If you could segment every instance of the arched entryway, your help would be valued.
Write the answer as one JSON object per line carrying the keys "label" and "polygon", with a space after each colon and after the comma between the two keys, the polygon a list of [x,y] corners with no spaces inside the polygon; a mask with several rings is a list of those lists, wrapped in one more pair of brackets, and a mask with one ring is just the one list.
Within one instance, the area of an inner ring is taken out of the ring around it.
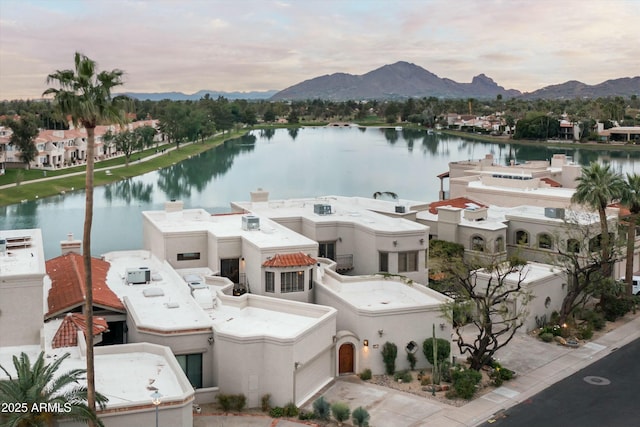
{"label": "arched entryway", "polygon": [[354,363],[355,349],[353,343],[345,343],[340,346],[339,351],[339,359],[338,363],[339,367],[338,372],[340,374],[347,374],[354,373]]}

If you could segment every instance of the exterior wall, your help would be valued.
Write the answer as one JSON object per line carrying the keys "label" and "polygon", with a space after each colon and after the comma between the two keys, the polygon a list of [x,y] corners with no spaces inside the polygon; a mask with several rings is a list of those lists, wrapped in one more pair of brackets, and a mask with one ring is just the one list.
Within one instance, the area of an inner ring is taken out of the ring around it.
{"label": "exterior wall", "polygon": [[[338,310],[337,324],[337,331],[352,332],[357,341],[346,339],[340,340],[337,344],[345,342],[351,342],[355,344],[356,362],[354,368],[359,372],[367,368],[371,369],[373,374],[383,374],[385,369],[381,353],[383,345],[388,341],[394,343],[398,348],[398,355],[396,361],[396,370],[410,369],[406,356],[405,346],[413,340],[419,347],[415,354],[417,359],[416,367],[425,367],[429,365],[421,349],[423,341],[432,336],[431,329],[432,325],[436,325],[436,337],[450,340],[451,334],[451,325],[442,316],[440,305],[402,308],[385,310],[363,310],[355,307],[330,290],[327,286],[320,282],[316,286],[316,303],[331,306]],[[350,282],[362,282],[363,278],[343,277],[339,278],[342,286],[348,286]],[[326,270],[322,280],[337,280],[339,275]],[[435,292],[419,284],[414,284],[415,287],[422,287],[424,292],[439,298],[446,299]],[[364,347],[364,340],[368,340],[368,347]],[[399,286],[410,286],[405,284],[398,282]],[[336,344],[336,354],[340,346]]]}
{"label": "exterior wall", "polygon": [[10,277],[3,275],[0,284],[0,343],[4,346],[15,346],[40,344],[40,332],[43,322],[43,274],[30,274]]}
{"label": "exterior wall", "polygon": [[[335,315],[331,315],[310,328],[298,338],[280,339],[272,337],[239,337],[228,334],[216,333],[214,348],[219,389],[221,393],[244,393],[247,397],[248,407],[258,407],[262,396],[267,393],[271,394],[271,405],[283,406],[292,400],[298,403],[308,398],[329,382],[333,377],[331,370],[332,364],[332,338],[335,334]],[[291,310],[304,310],[304,306],[288,305]],[[268,301],[257,301],[256,306],[274,304]],[[310,368],[313,372],[305,371]]]}
{"label": "exterior wall", "polygon": [[159,230],[147,216],[143,212],[142,219],[143,248],[151,253],[152,255],[161,260],[165,260],[167,256],[166,251],[166,244],[164,236],[161,230]]}

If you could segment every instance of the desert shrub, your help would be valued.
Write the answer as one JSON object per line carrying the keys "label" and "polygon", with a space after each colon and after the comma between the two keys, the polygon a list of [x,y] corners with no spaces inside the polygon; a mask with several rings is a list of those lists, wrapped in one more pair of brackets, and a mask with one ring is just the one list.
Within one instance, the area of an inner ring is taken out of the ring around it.
{"label": "desert shrub", "polygon": [[447,382],[452,382],[452,378],[451,373],[452,365],[450,361],[449,360],[445,360],[441,362],[440,367],[440,372],[441,380]]}
{"label": "desert shrub", "polygon": [[432,384],[432,381],[430,376],[423,376],[421,380],[421,385],[424,386]]}
{"label": "desert shrub", "polygon": [[553,336],[561,336],[563,328],[561,326],[556,324],[557,325],[548,325],[541,328],[540,335],[545,334],[550,334]]}
{"label": "desert shrub", "polygon": [[413,370],[415,369],[415,366],[417,362],[417,359],[414,353],[407,353],[407,359],[410,365],[410,369]]}
{"label": "desert shrub", "polygon": [[246,396],[243,394],[219,394],[215,397],[218,403],[224,412],[228,412],[232,410],[240,412],[245,408],[246,404]]}
{"label": "desert shrub", "polygon": [[269,411],[269,416],[273,418],[279,418],[284,416],[284,409],[285,408],[276,406],[276,407],[271,408]]}
{"label": "desert shrub", "polygon": [[624,297],[614,298],[616,297],[609,297],[601,299],[601,309],[603,313],[606,320],[610,321],[614,321],[620,317],[622,317],[626,314],[631,310],[633,306],[633,302],[630,298]]}
{"label": "desert shrub", "polygon": [[261,410],[264,412],[268,412],[270,408],[270,399],[271,395],[268,393],[266,394],[264,394],[261,398]]}
{"label": "desert shrub", "polygon": [[392,375],[395,371],[395,362],[397,355],[397,346],[393,343],[387,341],[383,346],[382,351],[382,355],[385,367],[385,370],[388,375]]}
{"label": "desert shrub", "polygon": [[602,314],[593,310],[585,310],[580,313],[579,318],[587,322],[591,325],[594,330],[600,330],[604,328],[606,324],[606,320]]}
{"label": "desert shrub", "polygon": [[498,362],[493,362],[492,365],[493,369],[490,374],[490,377],[492,380],[493,385],[498,387],[502,385],[504,381],[510,380],[514,377],[515,373],[509,369],[502,367]]}
{"label": "desert shrub", "polygon": [[330,416],[330,405],[323,396],[321,396],[313,402],[313,410],[315,418],[321,420],[328,420]]}
{"label": "desert shrub", "polygon": [[359,375],[360,379],[364,381],[370,380],[372,377],[372,373],[371,369],[367,368],[366,367]]}
{"label": "desert shrub", "polygon": [[366,409],[362,407],[358,407],[353,411],[352,415],[352,419],[355,426],[361,427],[365,427],[369,425],[368,420],[369,422],[370,416],[370,415]]}
{"label": "desert shrub", "polygon": [[288,402],[283,408],[283,416],[288,417],[294,417],[298,416],[299,412],[299,410],[297,406],[292,402]]}
{"label": "desert shrub", "polygon": [[335,420],[339,422],[343,422],[348,420],[350,415],[350,408],[346,403],[342,402],[336,402],[331,405],[331,411]]}
{"label": "desert shrub", "polygon": [[577,332],[578,338],[585,340],[590,340],[593,336],[593,329],[590,324],[586,324],[579,327]]}
{"label": "desert shrub", "polygon": [[546,332],[544,332],[539,335],[539,336],[541,340],[545,342],[549,342],[553,341],[554,336],[552,333]]}
{"label": "desert shrub", "polygon": [[464,399],[471,399],[475,393],[476,389],[476,385],[480,383],[482,376],[480,372],[474,370],[457,368],[452,370],[453,389],[455,391],[455,395]]}
{"label": "desert shrub", "polygon": [[315,417],[313,412],[301,410],[298,415],[298,419],[301,420],[313,420],[314,418]]}
{"label": "desert shrub", "polygon": [[221,408],[224,412],[229,412],[231,409],[231,404],[230,395],[226,394],[223,394],[219,393],[216,397],[216,399]]}
{"label": "desert shrub", "polygon": [[397,381],[401,380],[402,382],[407,383],[412,382],[413,378],[410,372],[406,370],[401,371],[397,372],[394,375],[394,380]]}
{"label": "desert shrub", "polygon": [[[448,359],[450,352],[450,342],[447,340],[441,338],[437,338],[437,354],[438,364],[439,364],[446,359]],[[431,365],[434,365],[434,357],[433,350],[434,342],[433,338],[426,338],[423,343],[423,353]]]}

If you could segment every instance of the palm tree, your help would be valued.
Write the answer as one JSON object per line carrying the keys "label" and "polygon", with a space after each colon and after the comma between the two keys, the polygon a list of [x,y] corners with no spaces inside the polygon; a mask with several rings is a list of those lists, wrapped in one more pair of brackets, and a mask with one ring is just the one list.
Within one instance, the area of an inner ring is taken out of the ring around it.
{"label": "palm tree", "polygon": [[[102,123],[124,123],[123,109],[119,108],[120,99],[113,99],[110,92],[113,88],[122,84],[123,71],[118,69],[97,73],[95,62],[83,54],[76,52],[74,58],[75,70],[58,70],[47,77],[47,84],[56,83],[61,89],[48,88],[42,96],[53,94],[57,108],[64,116],[70,116],[73,123],[84,127],[87,133],[86,170],[86,192],[83,237],[83,261],[85,272],[85,292],[86,296],[84,310],[87,321],[87,331],[93,331],[93,308],[91,254],[91,234],[93,211],[93,192],[95,137],[95,127]],[[93,349],[93,334],[89,332],[86,337],[87,385],[89,408],[95,412],[95,379]]]}
{"label": "palm tree", "polygon": [[630,215],[628,222],[626,257],[625,279],[627,286],[627,294],[633,295],[632,287],[635,241],[635,232],[638,219],[640,215],[640,175],[636,174],[627,174],[627,178],[622,196],[620,200],[621,204],[629,209]]}
{"label": "palm tree", "polygon": [[599,216],[601,233],[601,242],[603,273],[604,277],[609,277],[612,271],[611,266],[611,255],[610,238],[606,214],[606,208],[609,203],[620,198],[622,194],[624,186],[624,181],[620,175],[613,172],[608,165],[603,166],[593,161],[591,164],[582,168],[582,175],[577,178],[578,183],[576,190],[571,199],[572,202],[585,205],[597,211]]}
{"label": "palm tree", "polygon": [[[75,421],[85,422],[90,421],[99,426],[104,426],[93,411],[85,403],[87,399],[87,389],[79,385],[85,373],[84,369],[74,369],[56,377],[56,372],[69,353],[57,358],[52,364],[46,364],[42,351],[32,365],[27,354],[21,353],[20,357],[13,356],[13,363],[16,374],[15,378],[0,364],[0,369],[8,376],[8,380],[0,381],[0,401],[4,403],[12,403],[19,406],[20,410],[0,413],[0,424],[9,427],[22,427],[49,426],[54,425],[56,419],[69,418]],[[105,405],[108,399],[100,394],[96,394],[96,399],[102,409]],[[40,412],[40,408],[47,409]]]}

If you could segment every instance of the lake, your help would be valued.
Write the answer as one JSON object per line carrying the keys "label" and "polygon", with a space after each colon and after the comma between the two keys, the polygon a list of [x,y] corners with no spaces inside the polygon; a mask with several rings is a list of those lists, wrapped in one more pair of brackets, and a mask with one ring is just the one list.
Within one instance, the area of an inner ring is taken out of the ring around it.
{"label": "lake", "polygon": [[[392,191],[404,200],[437,201],[440,183],[437,175],[448,170],[448,162],[481,158],[490,152],[500,164],[533,160],[550,159],[553,154],[565,153],[584,166],[593,161],[610,163],[616,172],[633,173],[640,168],[640,152],[546,147],[542,146],[483,143],[442,134],[430,135],[420,130],[397,131],[392,128],[311,128],[256,130],[242,138],[226,142],[222,145],[171,167],[95,189],[94,225],[92,236],[92,253],[97,256],[108,251],[142,248],[141,211],[162,209],[165,201],[175,199],[184,201],[185,208],[201,207],[213,213],[227,212],[231,201],[248,200],[250,191],[260,188],[269,191],[272,199],[335,195],[372,197],[376,191]],[[42,228],[46,259],[60,255],[59,242],[66,239],[68,232],[81,239],[84,216],[84,191],[79,191],[0,208],[0,229]]]}

